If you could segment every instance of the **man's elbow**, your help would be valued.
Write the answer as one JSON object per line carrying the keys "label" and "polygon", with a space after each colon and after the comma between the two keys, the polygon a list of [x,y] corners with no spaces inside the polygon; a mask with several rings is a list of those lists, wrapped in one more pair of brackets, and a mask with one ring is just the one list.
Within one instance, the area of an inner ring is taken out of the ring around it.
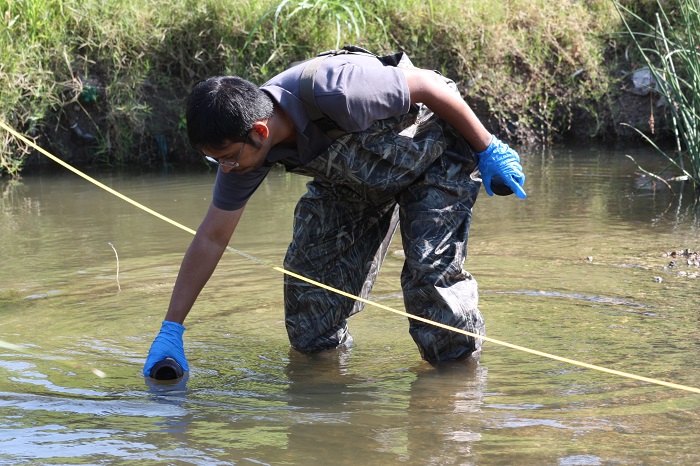
{"label": "man's elbow", "polygon": [[445,91],[445,82],[438,74],[433,71],[424,69],[415,68],[411,69],[402,69],[405,75],[410,95],[411,104],[423,103],[429,106],[434,103],[441,93]]}
{"label": "man's elbow", "polygon": [[212,205],[197,231],[194,239],[208,244],[209,246],[223,249],[227,246],[242,214],[243,208],[232,211],[228,211],[216,208]]}

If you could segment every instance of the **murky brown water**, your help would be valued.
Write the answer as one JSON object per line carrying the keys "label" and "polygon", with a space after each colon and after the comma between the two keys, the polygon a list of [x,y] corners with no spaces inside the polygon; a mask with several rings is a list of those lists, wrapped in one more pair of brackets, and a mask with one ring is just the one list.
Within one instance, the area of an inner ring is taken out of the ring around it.
{"label": "murky brown water", "polygon": [[[227,253],[187,322],[186,346],[192,371],[186,384],[168,389],[147,387],[140,373],[143,359],[163,317],[179,264],[192,236],[129,205],[57,166],[55,175],[0,182],[0,340],[21,346],[22,351],[0,347],[0,464],[494,464],[498,465],[700,464],[700,395],[589,370],[487,343],[480,367],[451,366],[435,369],[420,361],[403,317],[372,307],[349,320],[356,344],[350,351],[311,358],[289,352],[283,321],[281,274],[237,254]],[[664,187],[642,187],[624,153],[589,149],[533,153],[525,159],[529,199],[481,197],[475,211],[467,267],[479,281],[488,334],[493,338],[589,363],[700,388],[700,324],[698,268],[676,257],[677,268],[663,269],[673,260],[662,253],[681,249],[700,250],[700,221],[686,191],[682,200],[672,198]],[[231,245],[273,265],[280,265],[290,234],[292,209],[307,180],[277,171],[270,176],[250,204]],[[209,203],[213,173],[96,175],[101,181],[174,220],[196,229]],[[402,309],[399,282],[401,255],[389,256],[373,294],[376,302]],[[662,162],[638,152],[639,161],[652,168]],[[118,250],[120,271],[116,281],[117,259],[110,243]],[[93,376],[92,369],[105,371],[107,378]]]}

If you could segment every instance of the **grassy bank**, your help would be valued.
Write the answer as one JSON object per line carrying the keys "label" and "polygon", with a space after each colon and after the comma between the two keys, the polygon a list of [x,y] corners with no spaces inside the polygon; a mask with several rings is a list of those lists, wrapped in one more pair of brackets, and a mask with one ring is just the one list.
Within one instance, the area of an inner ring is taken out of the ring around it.
{"label": "grassy bank", "polygon": [[[377,0],[348,3],[285,1],[187,0],[0,0],[0,88],[0,117],[15,128],[37,139],[38,143],[77,163],[158,165],[177,162],[189,156],[183,133],[182,100],[193,83],[213,74],[237,74],[260,84],[292,62],[349,42],[380,52],[406,50],[418,66],[437,69],[457,81],[468,100],[493,131],[519,142],[548,142],[570,132],[577,115],[587,121],[584,130],[594,136],[604,131],[604,120],[600,114],[610,91],[611,78],[604,53],[610,46],[610,32],[621,30],[620,18],[610,0],[563,1],[531,0]],[[5,133],[0,134],[0,173],[18,174],[28,151]]]}

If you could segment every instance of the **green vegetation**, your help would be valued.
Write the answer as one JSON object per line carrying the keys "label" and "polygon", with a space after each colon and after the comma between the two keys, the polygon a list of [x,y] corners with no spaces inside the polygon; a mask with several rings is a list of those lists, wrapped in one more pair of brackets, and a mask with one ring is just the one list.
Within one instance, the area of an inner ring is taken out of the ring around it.
{"label": "green vegetation", "polygon": [[[603,56],[611,33],[622,28],[611,0],[509,0],[366,0],[351,2],[324,0],[263,0],[257,3],[231,0],[0,0],[0,118],[59,155],[73,157],[82,162],[115,165],[154,165],[186,159],[187,149],[182,122],[182,100],[194,82],[215,74],[237,74],[260,84],[292,62],[350,42],[381,53],[405,49],[418,66],[439,70],[455,80],[479,115],[488,115],[487,127],[514,141],[547,143],[570,131],[578,114],[595,122],[607,102],[611,78]],[[0,173],[18,174],[27,150],[3,131],[0,137]],[[601,122],[586,127],[592,137],[600,133],[605,125]]]}
{"label": "green vegetation", "polygon": [[[700,6],[696,0],[679,0],[671,5],[658,4],[658,12],[651,23],[617,2],[615,4],[636,47],[653,80],[650,84],[662,98],[669,113],[676,144],[674,151],[665,151],[645,135],[646,139],[667,158],[674,174],[679,172],[694,185],[696,191],[700,190],[700,39],[697,34],[700,29]],[[668,19],[671,13],[674,20]]]}

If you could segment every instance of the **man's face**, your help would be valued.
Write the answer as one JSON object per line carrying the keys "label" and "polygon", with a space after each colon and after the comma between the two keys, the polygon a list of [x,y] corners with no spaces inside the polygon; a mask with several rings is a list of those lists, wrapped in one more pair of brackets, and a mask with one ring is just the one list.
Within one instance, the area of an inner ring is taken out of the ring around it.
{"label": "man's face", "polygon": [[223,172],[228,173],[232,171],[241,174],[260,168],[263,164],[268,151],[261,147],[257,147],[252,144],[249,137],[245,142],[226,142],[223,146],[215,148],[209,147],[202,148],[202,153],[218,162],[220,167]]}

